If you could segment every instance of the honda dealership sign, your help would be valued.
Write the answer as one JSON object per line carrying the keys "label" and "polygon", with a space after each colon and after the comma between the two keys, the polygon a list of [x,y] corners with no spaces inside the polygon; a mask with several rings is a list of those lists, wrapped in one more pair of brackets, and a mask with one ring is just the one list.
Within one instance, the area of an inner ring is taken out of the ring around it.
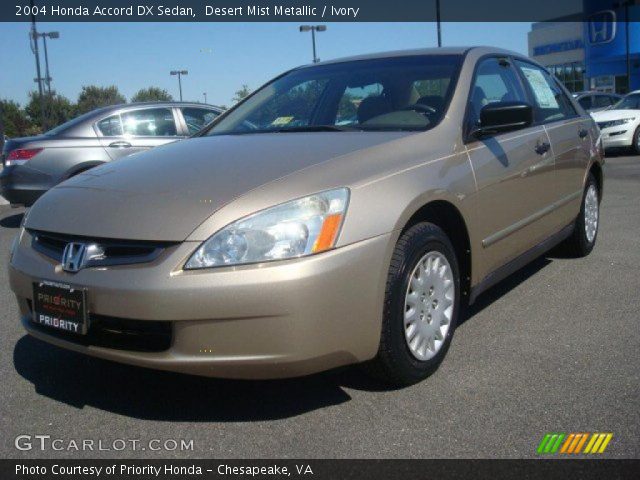
{"label": "honda dealership sign", "polygon": [[593,45],[597,44],[608,43],[614,40],[616,36],[616,14],[613,10],[608,10],[593,14],[589,17],[588,26],[588,35],[589,43]]}

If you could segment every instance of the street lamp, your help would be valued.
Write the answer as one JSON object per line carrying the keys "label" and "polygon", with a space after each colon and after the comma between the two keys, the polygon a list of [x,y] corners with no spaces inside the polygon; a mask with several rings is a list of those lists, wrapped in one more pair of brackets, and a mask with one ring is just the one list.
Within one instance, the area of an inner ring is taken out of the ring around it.
{"label": "street lamp", "polygon": [[41,76],[40,61],[38,45],[38,34],[36,26],[36,18],[34,12],[36,11],[34,5],[34,0],[30,0],[31,12],[30,16],[31,22],[31,30],[29,35],[30,39],[30,46],[34,54],[36,63],[36,70],[37,76],[34,80],[38,85],[39,96],[41,111],[40,113],[43,133],[46,129],[45,105],[44,101],[42,77]]}
{"label": "street lamp", "polygon": [[204,100],[205,105],[207,102],[207,92],[203,92]]}
{"label": "street lamp", "polygon": [[58,39],[60,36],[59,32],[54,31],[50,32],[37,33],[36,35],[43,38],[44,51],[45,59],[45,73],[46,77],[45,80],[47,85],[47,89],[49,97],[51,97],[51,88],[50,84],[52,79],[49,72],[49,67],[47,46],[46,38],[54,39]]}
{"label": "street lamp", "polygon": [[311,31],[312,36],[313,58],[313,63],[316,63],[320,61],[316,54],[316,49],[315,32],[324,32],[328,28],[324,25],[314,25],[316,26],[308,25],[302,25],[298,28],[300,32],[306,32]]}
{"label": "street lamp", "polygon": [[182,95],[181,76],[183,75],[187,75],[189,71],[185,70],[172,70],[171,72],[170,70],[170,75],[174,76],[176,75],[178,76],[179,88],[180,101],[182,101]]}

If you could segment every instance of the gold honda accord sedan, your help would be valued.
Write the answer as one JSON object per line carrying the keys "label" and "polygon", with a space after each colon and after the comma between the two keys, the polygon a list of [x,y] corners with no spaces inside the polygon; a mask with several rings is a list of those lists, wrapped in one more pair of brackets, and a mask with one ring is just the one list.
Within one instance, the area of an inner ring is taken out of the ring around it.
{"label": "gold honda accord sedan", "polygon": [[38,200],[26,216],[11,253],[10,282],[19,304],[23,325],[31,335],[61,347],[105,359],[145,367],[209,376],[244,378],[270,378],[302,375],[358,362],[392,385],[406,385],[425,378],[438,367],[448,350],[461,310],[489,287],[561,241],[576,255],[588,255],[596,240],[603,183],[602,147],[597,126],[552,75],[531,60],[509,51],[483,47],[406,51],[349,58],[295,68],[274,79],[223,115],[194,138],[94,168],[55,187]]}

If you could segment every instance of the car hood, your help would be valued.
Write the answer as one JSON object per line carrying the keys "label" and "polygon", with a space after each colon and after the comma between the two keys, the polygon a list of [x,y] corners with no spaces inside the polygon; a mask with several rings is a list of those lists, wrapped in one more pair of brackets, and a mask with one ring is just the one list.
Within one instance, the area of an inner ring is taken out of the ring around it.
{"label": "car hood", "polygon": [[616,120],[626,118],[638,118],[640,115],[640,110],[624,109],[620,109],[618,110],[605,110],[597,112],[593,112],[592,116],[596,122],[600,122]]}
{"label": "car hood", "polygon": [[360,150],[398,139],[409,134],[404,132],[316,132],[312,133],[281,133],[215,136],[191,139],[155,149],[100,166],[72,178],[52,189],[37,201],[30,211],[26,223],[26,228],[81,236],[137,240],[182,241],[199,225],[224,205],[260,186],[305,168]]}

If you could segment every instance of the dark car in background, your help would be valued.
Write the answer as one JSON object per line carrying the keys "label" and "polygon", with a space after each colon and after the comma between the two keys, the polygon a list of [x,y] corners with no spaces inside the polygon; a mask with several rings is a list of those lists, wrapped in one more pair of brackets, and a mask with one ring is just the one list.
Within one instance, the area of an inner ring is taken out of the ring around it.
{"label": "dark car in background", "polygon": [[153,102],[110,106],[94,110],[69,121],[41,135],[7,140],[2,151],[3,168],[0,173],[0,194],[13,205],[31,206],[46,191],[65,180],[98,165],[126,156],[187,137],[197,132],[220,114],[223,109],[205,104],[177,102]]}
{"label": "dark car in background", "polygon": [[573,96],[585,111],[590,112],[594,112],[604,110],[619,102],[623,97],[620,95],[613,93],[608,93],[593,91],[582,92],[574,93]]}

